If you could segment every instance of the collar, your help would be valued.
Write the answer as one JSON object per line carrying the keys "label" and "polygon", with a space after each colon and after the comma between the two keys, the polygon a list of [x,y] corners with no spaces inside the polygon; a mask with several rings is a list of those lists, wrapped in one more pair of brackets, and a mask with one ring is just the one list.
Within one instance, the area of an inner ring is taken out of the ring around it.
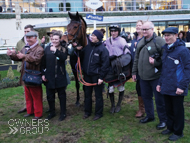
{"label": "collar", "polygon": [[173,44],[168,45],[168,49],[170,49],[173,45],[175,43],[171,43]]}

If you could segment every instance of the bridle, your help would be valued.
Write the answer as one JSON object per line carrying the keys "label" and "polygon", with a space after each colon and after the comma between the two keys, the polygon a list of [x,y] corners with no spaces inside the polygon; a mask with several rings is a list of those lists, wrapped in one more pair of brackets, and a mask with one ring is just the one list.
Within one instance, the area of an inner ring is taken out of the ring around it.
{"label": "bridle", "polygon": [[[78,59],[77,60],[77,75],[78,79],[83,85],[88,86],[94,86],[98,84],[96,83],[89,83],[85,82],[82,75],[81,65],[79,53],[78,51],[77,55]],[[68,40],[68,35],[71,35],[73,38],[67,42],[69,43],[67,44],[73,43],[75,41],[78,45],[78,41],[76,41],[77,38],[79,34],[79,32],[81,29],[82,25],[81,20],[79,21],[71,20],[71,24],[72,22],[79,23],[79,27],[77,31],[74,35],[68,32],[66,35]],[[79,78],[79,74],[80,72],[80,76]],[[81,76],[81,80],[80,78]]]}
{"label": "bridle", "polygon": [[[68,33],[66,34],[67,35],[67,39],[68,39],[68,35],[71,35],[73,38],[71,40],[68,41],[68,44],[73,43],[75,39],[76,40],[78,36],[79,32],[81,30],[81,27],[82,27],[81,19],[80,21],[74,21],[74,20],[71,20],[71,24],[72,22],[79,23],[79,27],[76,33],[73,35],[74,34]],[[76,42],[76,41],[75,42]]]}

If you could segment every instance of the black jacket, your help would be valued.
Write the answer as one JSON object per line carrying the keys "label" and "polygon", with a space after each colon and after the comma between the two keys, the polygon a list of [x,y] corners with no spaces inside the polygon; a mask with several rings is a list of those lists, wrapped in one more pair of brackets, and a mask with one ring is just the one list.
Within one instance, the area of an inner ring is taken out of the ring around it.
{"label": "black jacket", "polygon": [[190,42],[190,34],[189,30],[186,34],[186,38],[187,42]]}
{"label": "black jacket", "polygon": [[82,49],[80,53],[82,60],[82,67],[83,71],[85,74],[93,76],[94,75],[99,75],[100,80],[101,79],[104,79],[109,70],[109,53],[108,51],[102,43],[101,41],[97,43],[93,43],[88,40],[88,45]]}
{"label": "black jacket", "polygon": [[65,65],[65,61],[67,58],[67,53],[65,48],[63,48],[60,50],[57,49],[55,53],[54,54],[51,50],[50,52],[50,46],[47,46],[45,50],[44,56],[42,60],[42,75],[45,75],[45,78],[49,81],[45,82],[46,87],[52,89],[59,88],[67,86],[66,74]]}

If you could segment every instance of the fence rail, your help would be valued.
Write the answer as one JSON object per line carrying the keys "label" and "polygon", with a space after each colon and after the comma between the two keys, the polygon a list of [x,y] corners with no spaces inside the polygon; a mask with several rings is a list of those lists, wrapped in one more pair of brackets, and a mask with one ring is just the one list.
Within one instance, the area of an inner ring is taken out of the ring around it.
{"label": "fence rail", "polygon": [[[33,1],[29,0],[27,1],[16,1],[18,2],[10,1],[0,1],[0,5],[1,5],[3,10],[1,11],[4,13],[14,13],[15,11],[15,4],[18,3],[20,7],[21,12],[24,13],[35,13],[54,12],[64,12],[69,11],[73,12],[77,11],[82,12],[92,12],[92,9],[89,8],[85,6],[85,1],[81,2],[77,1],[71,1],[67,0],[59,1]],[[124,0],[126,1],[115,1],[111,0],[113,1],[102,1],[104,6],[96,10],[99,11],[129,11],[148,10],[173,10],[190,9],[190,4],[181,4],[182,2],[181,0],[179,4],[174,3],[172,3],[176,1],[168,2],[160,2],[156,0],[152,0],[152,2],[143,1],[141,0],[137,0],[136,2],[130,1]]]}

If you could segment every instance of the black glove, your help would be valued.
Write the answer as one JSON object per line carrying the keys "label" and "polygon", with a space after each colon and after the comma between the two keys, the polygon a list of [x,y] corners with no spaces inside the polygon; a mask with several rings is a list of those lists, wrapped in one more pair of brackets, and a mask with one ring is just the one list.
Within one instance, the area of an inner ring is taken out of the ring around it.
{"label": "black glove", "polygon": [[108,59],[113,60],[117,58],[118,57],[114,55],[108,57],[110,58]]}

